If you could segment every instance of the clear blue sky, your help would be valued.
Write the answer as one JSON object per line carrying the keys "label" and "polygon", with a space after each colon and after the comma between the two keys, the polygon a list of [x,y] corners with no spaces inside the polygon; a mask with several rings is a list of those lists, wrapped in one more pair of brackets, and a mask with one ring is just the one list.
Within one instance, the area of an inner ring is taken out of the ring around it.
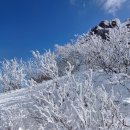
{"label": "clear blue sky", "polygon": [[[55,44],[64,44],[70,40],[76,34],[81,34],[88,31],[92,27],[97,24],[102,20],[107,19],[111,19],[118,16],[121,20],[125,20],[126,18],[130,17],[130,6],[129,0],[115,0],[114,7],[110,2],[113,0],[106,0],[108,3],[102,2],[105,0],[0,0],[0,61],[4,58],[10,59],[11,58],[16,57],[25,59],[30,56],[30,51],[36,49],[41,51],[45,49],[49,49],[49,48],[53,49]],[[118,1],[120,3],[115,3]]]}

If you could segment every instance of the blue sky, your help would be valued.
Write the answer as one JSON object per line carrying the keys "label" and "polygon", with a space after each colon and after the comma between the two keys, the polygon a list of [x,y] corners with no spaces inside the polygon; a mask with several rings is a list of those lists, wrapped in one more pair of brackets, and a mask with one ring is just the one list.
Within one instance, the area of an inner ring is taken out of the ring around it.
{"label": "blue sky", "polygon": [[49,48],[53,49],[55,44],[64,44],[68,42],[72,39],[75,34],[81,34],[87,31],[102,20],[108,19],[112,19],[116,17],[120,18],[122,21],[130,17],[130,0],[0,0],[0,60],[3,60],[5,58],[10,59],[16,57],[26,59],[30,56],[30,50],[37,50],[41,51],[45,49],[49,49]]}

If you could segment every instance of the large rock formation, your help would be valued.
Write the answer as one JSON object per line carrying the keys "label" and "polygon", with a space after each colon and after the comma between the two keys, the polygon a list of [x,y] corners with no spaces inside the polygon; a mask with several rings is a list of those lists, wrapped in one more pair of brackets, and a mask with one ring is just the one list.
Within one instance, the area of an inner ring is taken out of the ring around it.
{"label": "large rock formation", "polygon": [[130,28],[130,19],[127,19],[125,22],[121,23],[119,19],[115,18],[117,19],[109,20],[111,21],[105,20],[100,22],[98,25],[91,29],[91,30],[90,34],[94,34],[99,35],[104,39],[106,39],[104,40],[108,39],[109,30],[115,28],[117,28],[127,26],[125,27]]}

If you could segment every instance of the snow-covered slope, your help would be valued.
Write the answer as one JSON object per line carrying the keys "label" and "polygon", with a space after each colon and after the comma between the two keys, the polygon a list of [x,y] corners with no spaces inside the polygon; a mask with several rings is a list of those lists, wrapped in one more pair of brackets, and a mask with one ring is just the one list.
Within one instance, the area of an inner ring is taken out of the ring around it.
{"label": "snow-covered slope", "polygon": [[[30,109],[33,108],[34,102],[32,97],[34,96],[32,95],[39,95],[39,92],[42,93],[42,91],[54,86],[55,82],[57,81],[61,84],[68,84],[68,77],[66,76],[55,80],[44,82],[41,84],[36,85],[29,88],[25,88],[20,90],[12,91],[4,94],[0,94],[0,119],[0,130],[6,130],[10,128],[12,128],[14,130],[18,130],[19,126],[20,127],[25,130],[37,130],[39,126],[37,122],[30,116],[32,116],[29,112]],[[93,84],[94,88],[98,87],[103,85],[109,93],[112,89],[113,88],[116,98],[115,103],[119,103],[121,104],[121,108],[120,108],[123,115],[130,113],[130,104],[129,100],[130,96],[130,77],[124,74],[108,74],[105,72],[101,70],[99,71],[93,72],[92,77]],[[83,72],[79,72],[73,75],[77,81],[81,83],[85,81],[84,80],[88,79],[88,74],[91,72],[85,72],[81,71]],[[72,79],[70,77],[70,84]],[[130,124],[130,122],[126,122],[129,124]],[[128,116],[127,118],[129,119],[129,116],[127,115]]]}

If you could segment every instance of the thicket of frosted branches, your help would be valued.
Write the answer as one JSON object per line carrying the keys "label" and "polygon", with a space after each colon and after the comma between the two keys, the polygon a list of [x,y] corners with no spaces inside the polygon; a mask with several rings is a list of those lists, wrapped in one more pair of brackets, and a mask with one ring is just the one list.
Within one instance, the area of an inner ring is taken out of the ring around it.
{"label": "thicket of frosted branches", "polygon": [[[74,40],[70,43],[67,44],[63,46],[56,45],[56,49],[53,53],[49,51],[44,53],[40,53],[39,51],[32,51],[32,57],[29,61],[25,62],[24,62],[20,60],[20,62],[15,59],[11,60],[7,60],[3,61],[0,70],[1,70],[0,77],[0,84],[4,90],[5,91],[7,91],[20,88],[24,86],[28,86],[28,81],[33,80],[39,83],[45,80],[48,80],[56,78],[59,76],[65,75],[66,68],[67,66],[67,62],[74,66],[73,72],[78,71],[83,67],[84,70],[91,69],[103,69],[108,72],[112,72],[119,73],[121,72],[129,74],[130,72],[130,38],[130,29],[129,31],[127,27],[116,27],[118,28],[109,29],[109,32],[107,40],[102,39],[101,37],[94,34],[85,34],[78,36],[77,36],[76,40]],[[15,84],[14,82],[15,79]]]}
{"label": "thicket of frosted branches", "polygon": [[[130,59],[130,31],[127,27],[125,28],[119,27],[117,28],[109,29],[109,34],[105,34],[109,36],[108,37],[107,40],[102,39],[101,37],[94,34],[92,35],[84,34],[80,36],[75,40],[71,42],[71,43],[64,46],[62,46],[56,45],[56,51],[58,56],[60,60],[60,63],[58,64],[63,64],[63,65],[68,61],[73,65],[75,66],[75,70],[79,70],[82,64],[83,65],[87,68],[85,69],[103,69],[106,71],[120,73],[120,72],[129,73]],[[62,67],[61,72],[63,69]]]}
{"label": "thicket of frosted branches", "polygon": [[39,129],[44,130],[51,130],[49,129],[58,130],[125,130],[130,127],[126,124],[125,120],[119,110],[120,106],[116,105],[115,104],[114,102],[115,98],[112,90],[111,93],[107,93],[104,87],[102,86],[95,88],[93,87],[92,78],[92,70],[91,72],[88,76],[88,80],[84,80],[83,82],[78,82],[74,77],[74,76],[69,74],[63,84],[61,81],[55,80],[53,86],[45,88],[42,92],[38,92],[38,94],[33,95],[34,107],[30,109],[30,113],[31,113],[33,119],[35,119],[38,123],[40,127]]}
{"label": "thicket of frosted branches", "polygon": [[54,79],[51,85],[47,84],[42,90],[38,91],[33,91],[36,92],[30,95],[32,100],[29,108],[23,111],[22,108],[15,113],[10,109],[4,110],[0,113],[1,115],[1,124],[0,129],[5,130],[11,130],[18,129],[19,126],[24,130],[25,126],[22,124],[25,119],[29,121],[31,117],[37,125],[34,127],[33,123],[29,123],[28,130],[36,129],[39,130],[126,130],[130,128],[130,127],[126,122],[126,120],[120,112],[120,104],[115,104],[115,98],[116,98],[113,94],[113,89],[108,93],[103,86],[94,87],[92,80],[92,70],[88,73],[86,73],[86,79],[83,80],[77,79],[71,73],[73,66],[69,65],[68,69],[67,76],[62,79]]}
{"label": "thicket of frosted branches", "polygon": [[19,61],[15,59],[10,60],[6,60],[2,62],[1,63],[0,82],[0,86],[2,86],[3,90],[4,91],[8,91],[22,88],[23,87],[31,86],[30,85],[30,83],[35,82],[40,83],[44,80],[47,81],[45,80],[56,79],[54,78],[58,77],[58,69],[57,65],[56,56],[55,54],[49,51],[42,54],[41,55],[39,51],[33,51],[32,54],[33,57],[28,61],[27,62],[23,62],[22,60]]}

